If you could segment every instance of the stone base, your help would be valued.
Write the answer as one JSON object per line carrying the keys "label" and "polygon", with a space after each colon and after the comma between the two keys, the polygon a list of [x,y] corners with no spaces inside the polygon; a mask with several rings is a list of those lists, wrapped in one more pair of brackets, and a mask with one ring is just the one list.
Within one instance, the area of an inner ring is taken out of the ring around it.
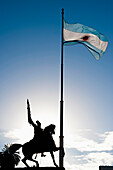
{"label": "stone base", "polygon": [[99,166],[99,170],[113,170],[113,166]]}

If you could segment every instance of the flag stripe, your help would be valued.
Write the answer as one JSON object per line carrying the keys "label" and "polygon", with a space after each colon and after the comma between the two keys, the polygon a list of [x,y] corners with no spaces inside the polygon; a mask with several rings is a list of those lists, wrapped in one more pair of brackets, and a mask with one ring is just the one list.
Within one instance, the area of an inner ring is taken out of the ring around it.
{"label": "flag stripe", "polygon": [[94,29],[84,25],[78,23],[74,24],[68,24],[64,19],[64,29],[66,29],[73,32],[82,33],[90,33],[95,35],[99,37],[99,39],[103,41],[107,41],[106,37],[105,36]]}
{"label": "flag stripe", "polygon": [[101,49],[104,53],[107,47],[108,43],[108,42],[100,40],[99,37],[93,34],[89,33],[83,33],[73,32],[69,30],[65,29],[63,30],[64,32],[64,39],[66,42],[71,41],[76,41],[77,40],[82,42],[83,41],[87,42],[93,46],[99,49],[100,51]]}
{"label": "flag stripe", "polygon": [[102,55],[103,55],[106,50],[108,43],[108,41],[106,37],[105,36],[94,29],[84,25],[78,23],[74,24],[68,24],[64,19],[63,26],[63,41],[64,45],[73,45],[79,43],[85,45],[87,48],[98,61]]}
{"label": "flag stripe", "polygon": [[85,45],[87,48],[96,59],[99,60],[102,55],[103,55],[103,51],[96,48],[90,44],[82,41],[74,40],[76,41],[64,41],[64,45],[74,45],[78,43],[81,44]]}

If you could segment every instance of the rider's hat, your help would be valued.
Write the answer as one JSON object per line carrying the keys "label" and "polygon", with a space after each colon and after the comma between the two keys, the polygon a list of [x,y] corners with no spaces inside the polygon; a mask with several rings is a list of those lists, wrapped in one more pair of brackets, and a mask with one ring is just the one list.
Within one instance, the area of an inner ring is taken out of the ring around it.
{"label": "rider's hat", "polygon": [[41,124],[37,119],[36,123],[39,125],[41,125]]}

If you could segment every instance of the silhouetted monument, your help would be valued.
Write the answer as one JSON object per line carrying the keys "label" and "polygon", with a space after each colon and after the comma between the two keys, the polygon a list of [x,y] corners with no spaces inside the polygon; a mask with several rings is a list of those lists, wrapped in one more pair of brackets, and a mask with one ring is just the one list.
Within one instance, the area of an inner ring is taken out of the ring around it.
{"label": "silhouetted monument", "polygon": [[41,127],[41,123],[38,121],[36,121],[36,124],[32,121],[31,116],[30,105],[28,99],[27,101],[28,117],[28,121],[34,128],[34,135],[33,139],[26,143],[22,145],[20,144],[13,144],[12,147],[12,152],[16,152],[18,149],[22,147],[22,150],[24,157],[22,160],[22,161],[28,168],[29,166],[26,162],[26,160],[29,160],[35,162],[37,167],[39,167],[39,164],[37,160],[36,162],[36,160],[32,158],[33,154],[37,153],[41,153],[42,156],[46,156],[42,153],[46,152],[50,152],[53,162],[56,167],[58,167],[58,165],[56,164],[53,152],[60,150],[60,148],[58,147],[56,147],[55,142],[53,139],[52,135],[55,134],[55,125],[51,124],[48,126],[44,128],[44,131]]}
{"label": "silhouetted monument", "polygon": [[[43,129],[41,128],[41,124],[37,119],[36,124],[34,123],[31,117],[31,114],[29,101],[27,98],[27,103],[28,117],[28,121],[30,124],[31,125],[34,127],[34,138],[32,140],[35,145],[37,144],[37,139],[39,141],[43,140]],[[41,155],[42,157],[45,156],[43,153]]]}

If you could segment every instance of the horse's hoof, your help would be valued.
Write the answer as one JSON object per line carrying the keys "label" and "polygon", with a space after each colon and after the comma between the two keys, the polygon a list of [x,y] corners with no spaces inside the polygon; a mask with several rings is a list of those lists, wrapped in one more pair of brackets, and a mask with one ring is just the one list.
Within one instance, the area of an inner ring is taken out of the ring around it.
{"label": "horse's hoof", "polygon": [[36,167],[39,167],[39,164],[37,162]]}
{"label": "horse's hoof", "polygon": [[59,167],[57,166],[59,165],[55,164],[56,167]]}

